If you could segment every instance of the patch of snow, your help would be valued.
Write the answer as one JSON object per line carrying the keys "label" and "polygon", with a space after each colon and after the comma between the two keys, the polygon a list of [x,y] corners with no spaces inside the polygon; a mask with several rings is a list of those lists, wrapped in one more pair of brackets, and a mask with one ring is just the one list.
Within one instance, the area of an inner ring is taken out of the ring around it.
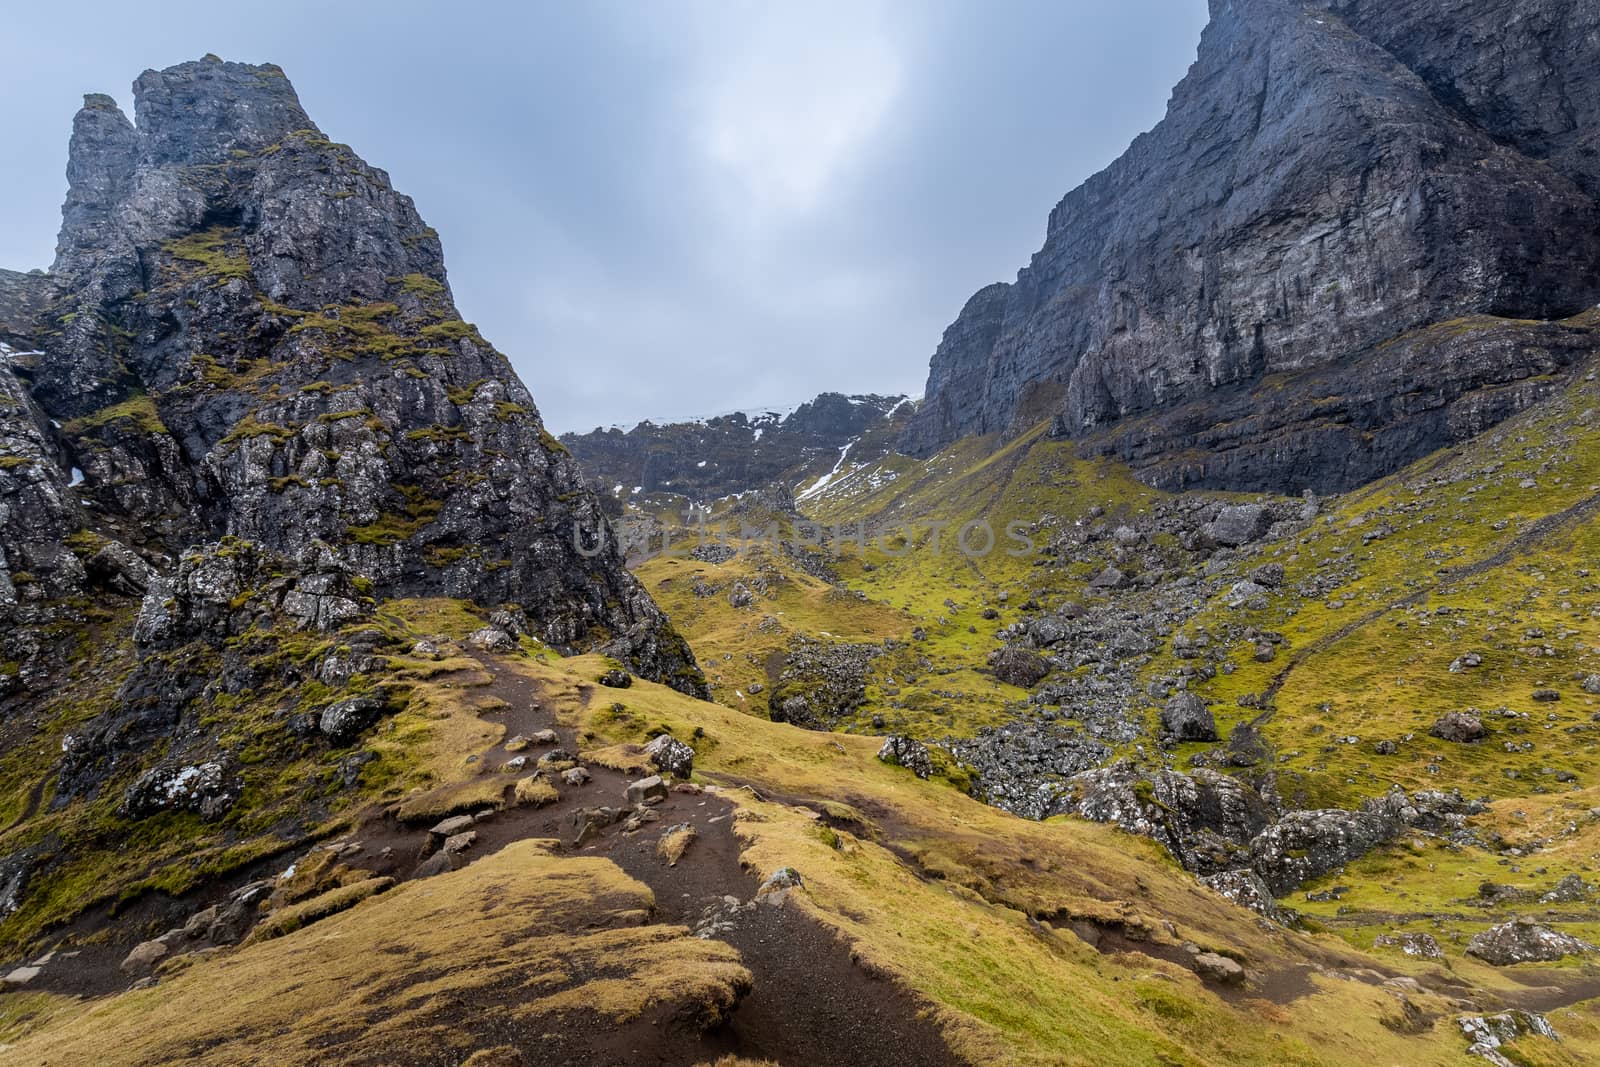
{"label": "patch of snow", "polygon": [[701,460],[696,464],[697,468],[704,468],[708,465],[706,460]]}
{"label": "patch of snow", "polygon": [[852,440],[841,448],[839,458],[831,471],[821,477],[809,487],[796,495],[795,499],[797,503],[811,499],[827,488],[839,474],[846,462],[849,451],[860,439]]}
{"label": "patch of snow", "polygon": [[82,470],[76,467],[71,467],[69,487],[74,487],[84,483],[85,478]]}

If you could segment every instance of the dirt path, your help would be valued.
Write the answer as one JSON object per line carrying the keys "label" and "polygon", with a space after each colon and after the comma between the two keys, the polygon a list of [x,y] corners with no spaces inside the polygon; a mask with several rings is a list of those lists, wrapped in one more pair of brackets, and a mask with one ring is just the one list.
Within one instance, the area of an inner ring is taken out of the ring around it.
{"label": "dirt path", "polygon": [[[480,1034],[484,1048],[510,1044],[523,1049],[527,1063],[688,1067],[731,1054],[789,1065],[860,1065],[864,1067],[939,1067],[958,1063],[912,993],[853,964],[849,947],[791,903],[756,901],[758,880],[741,866],[732,801],[689,785],[679,786],[651,810],[655,818],[633,831],[616,822],[582,845],[570,844],[572,815],[594,807],[626,808],[625,790],[635,775],[585,763],[592,780],[577,786],[558,783],[561,799],[544,807],[509,807],[472,824],[478,839],[458,858],[461,867],[493,854],[512,842],[532,838],[558,839],[571,854],[607,858],[651,889],[657,906],[651,921],[685,927],[733,945],[754,977],[754,987],[725,1022],[708,1032],[666,1007],[623,1026],[554,1028],[548,1018]],[[118,967],[140,932],[183,925],[187,917],[256,879],[272,879],[289,864],[291,855],[283,853],[181,900],[151,893],[115,916],[97,908],[61,933],[69,942],[29,988],[87,998],[118,993],[134,981]],[[492,682],[476,691],[505,703],[483,717],[504,725],[506,739],[555,729],[562,749],[580,751],[572,730],[563,727],[535,681],[502,662],[486,655],[479,660]],[[427,852],[428,826],[407,826],[385,810],[374,810],[344,839],[362,846],[349,865],[405,881],[416,877]],[[503,774],[508,786],[531,773],[546,745],[511,754],[501,743],[480,757],[490,774]],[[697,838],[676,866],[668,866],[656,850],[665,829],[685,824],[694,828]],[[462,1057],[411,1048],[395,1051],[397,1062],[456,1065]],[[585,687],[582,698],[609,699],[612,691]],[[471,1005],[461,1005],[461,1020],[472,1033]],[[519,993],[510,987],[491,994],[513,1002]],[[520,771],[503,767],[519,755],[528,761]],[[302,842],[288,853],[299,854],[312,842]]]}

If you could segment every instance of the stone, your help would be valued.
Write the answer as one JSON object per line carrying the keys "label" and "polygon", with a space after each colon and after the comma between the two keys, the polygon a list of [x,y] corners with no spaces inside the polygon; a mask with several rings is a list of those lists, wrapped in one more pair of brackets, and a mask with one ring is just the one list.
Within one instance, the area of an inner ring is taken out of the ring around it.
{"label": "stone", "polygon": [[1539,897],[1540,903],[1575,903],[1588,901],[1595,892],[1595,887],[1588,883],[1579,875],[1574,873],[1564,876],[1548,891]]}
{"label": "stone", "polygon": [[1514,1010],[1487,1016],[1459,1016],[1456,1021],[1461,1033],[1469,1043],[1468,1053],[1483,1058],[1496,1067],[1512,1067],[1512,1062],[1497,1050],[1525,1035],[1533,1035],[1559,1041],[1559,1035],[1543,1014]]}
{"label": "stone", "polygon": [[121,971],[131,974],[150,970],[170,953],[169,947],[163,940],[157,939],[141,943],[128,953],[121,964]]}
{"label": "stone", "polygon": [[756,899],[768,903],[781,904],[790,891],[803,886],[803,880],[798,871],[791,867],[784,866],[773,872],[759,887],[756,894]]}
{"label": "stone", "polygon": [[592,779],[590,774],[584,767],[573,767],[561,772],[561,779],[568,786],[582,786]]}
{"label": "stone", "polygon": [[39,976],[43,970],[42,966],[30,965],[15,968],[0,978],[0,985],[11,987],[27,985]]}
{"label": "stone", "polygon": [[933,765],[927,745],[910,737],[895,735],[886,738],[876,755],[879,760],[892,765],[903,767],[922,779],[928,779],[933,773]]}
{"label": "stone", "polygon": [[472,633],[467,639],[468,646],[481,651],[503,653],[514,651],[518,646],[515,638],[509,633],[497,627],[484,627]]}
{"label": "stone", "polygon": [[1436,939],[1425,933],[1404,932],[1393,934],[1382,934],[1377,936],[1374,941],[1375,946],[1396,948],[1405,955],[1414,958],[1432,960],[1440,960],[1444,958],[1443,953]]}
{"label": "stone", "polygon": [[457,854],[441,850],[430,856],[417,866],[412,876],[417,879],[422,879],[449,872],[458,869],[460,862]]}
{"label": "stone", "polygon": [[365,730],[375,722],[384,710],[384,702],[378,697],[357,697],[337,702],[327,707],[320,713],[318,721],[320,730],[333,745],[344,745],[353,741]]}
{"label": "stone", "polygon": [[1031,650],[1018,645],[1007,645],[992,656],[990,665],[996,678],[1004,683],[1030,689],[1048,675],[1051,668],[1048,660]]}
{"label": "stone", "polygon": [[1439,718],[1428,730],[1431,736],[1453,743],[1469,743],[1481,740],[1488,736],[1488,731],[1478,716],[1469,713],[1456,711],[1447,713]]}
{"label": "stone", "polygon": [[668,798],[668,787],[659,775],[652,775],[629,784],[625,791],[625,797],[628,804],[633,806],[660,803]]}
{"label": "stone", "polygon": [[685,779],[691,777],[693,769],[694,749],[687,744],[674,738],[669,734],[662,734],[649,741],[644,747],[645,754],[662,774]]}
{"label": "stone", "polygon": [[629,815],[626,810],[607,807],[579,809],[569,813],[562,822],[562,840],[571,847],[579,847],[597,838],[602,830],[624,820]]}
{"label": "stone", "polygon": [[1559,691],[1547,688],[1540,688],[1533,691],[1530,698],[1535,702],[1542,703],[1560,702],[1561,696]]}
{"label": "stone", "polygon": [[1468,941],[1466,952],[1492,965],[1503,966],[1529,962],[1552,962],[1570,955],[1584,955],[1596,951],[1594,946],[1578,938],[1529,919],[1521,918],[1493,926],[1477,934]]}
{"label": "stone", "polygon": [[449,836],[443,843],[443,851],[453,855],[458,855],[470,849],[477,841],[477,830],[468,830]]}
{"label": "stone", "polygon": [[1272,517],[1264,505],[1248,504],[1221,507],[1216,517],[1202,528],[1202,533],[1215,543],[1231,547],[1238,547],[1259,539],[1265,535],[1271,524]]}
{"label": "stone", "polygon": [[1215,719],[1203,699],[1192,693],[1184,692],[1176,695],[1163,707],[1160,718],[1163,735],[1176,742],[1213,742],[1219,740]]}
{"label": "stone", "polygon": [[530,738],[532,743],[541,746],[550,745],[554,745],[559,742],[559,738],[555,730],[546,728],[537,731],[532,734]]}
{"label": "stone", "polygon": [[1226,984],[1242,984],[1246,978],[1246,971],[1242,964],[1232,958],[1211,952],[1202,952],[1194,956],[1191,962],[1195,973],[1205,980]]}
{"label": "stone", "polygon": [[1287,925],[1291,917],[1277,903],[1268,887],[1254,871],[1245,869],[1225,871],[1200,878],[1202,883],[1233,903],[1251,910],[1263,918],[1280,925]]}
{"label": "stone", "polygon": [[600,685],[612,688],[625,689],[632,685],[633,678],[628,672],[618,669],[608,669],[599,676],[597,680]]}
{"label": "stone", "polygon": [[1374,812],[1333,809],[1289,811],[1250,842],[1250,865],[1275,895],[1287,893],[1304,882],[1336,870],[1400,835],[1404,824]]}

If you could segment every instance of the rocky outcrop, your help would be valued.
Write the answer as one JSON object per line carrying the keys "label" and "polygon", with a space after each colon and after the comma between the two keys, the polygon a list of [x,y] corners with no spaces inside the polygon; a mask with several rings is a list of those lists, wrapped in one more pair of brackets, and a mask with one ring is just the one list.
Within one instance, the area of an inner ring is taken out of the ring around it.
{"label": "rocky outcrop", "polygon": [[667,423],[642,422],[630,430],[599,429],[583,434],[564,434],[560,440],[577,458],[592,488],[623,503],[638,493],[671,492],[702,502],[779,483],[799,491],[834,469],[848,445],[850,462],[871,462],[889,453],[915,407],[905,396],[822,394],[786,415],[773,412],[737,413],[696,421]]}
{"label": "rocky outcrop", "polygon": [[1579,938],[1526,918],[1521,918],[1485,929],[1468,941],[1467,953],[1498,967],[1530,962],[1551,962],[1569,955],[1582,955],[1594,952],[1596,947]]}
{"label": "rocky outcrop", "polygon": [[1337,490],[1355,485],[1492,424],[1546,396],[1556,375],[1598,347],[1591,307],[1600,299],[1600,171],[1594,142],[1600,90],[1579,74],[1600,59],[1600,11],[1572,0],[1535,0],[1512,11],[1486,0],[1446,5],[1437,0],[1214,0],[1196,63],[1174,92],[1166,118],[1109,167],[1066,196],[1051,214],[1044,246],[1013,284],[988,287],[971,300],[932,357],[925,400],[901,442],[919,456],[971,434],[1014,433],[1045,419],[1091,452],[1119,456],[1161,486]]}
{"label": "rocky outcrop", "polygon": [[[74,124],[57,260],[50,275],[0,274],[0,329],[11,351],[0,371],[0,602],[60,599],[87,577],[65,543],[92,518],[95,536],[132,550],[164,574],[188,546],[234,538],[290,560],[317,544],[374,596],[444,596],[521,609],[534,636],[563,651],[602,649],[642,675],[699,695],[705,686],[687,646],[624,568],[612,542],[593,537],[606,521],[569,451],[546,431],[532,399],[505,359],[455,310],[438,238],[384,174],[316,129],[280,68],[207,59],[141,75],[134,88],[135,124],[107,96],[89,95]],[[320,611],[333,602],[323,591],[299,588],[302,610]],[[31,588],[16,594],[20,570]]]}

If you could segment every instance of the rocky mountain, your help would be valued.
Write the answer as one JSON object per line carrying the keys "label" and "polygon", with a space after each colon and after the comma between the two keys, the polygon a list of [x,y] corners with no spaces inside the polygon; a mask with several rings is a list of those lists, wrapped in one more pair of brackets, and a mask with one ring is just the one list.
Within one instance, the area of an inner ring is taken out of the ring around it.
{"label": "rocky mountain", "polygon": [[562,436],[561,442],[573,452],[595,492],[618,494],[624,501],[637,493],[673,492],[701,502],[782,482],[798,492],[836,468],[845,457],[852,462],[868,462],[889,453],[916,406],[905,396],[822,394],[790,412],[735,413],[697,421],[659,424],[646,420],[627,432],[615,428]]}
{"label": "rocky mountain", "polygon": [[[0,373],[0,443],[0,607],[15,624],[60,619],[63,603],[104,586],[126,595],[150,589],[152,613],[170,596],[180,554],[233,538],[321,573],[335,567],[373,598],[446,596],[519,612],[530,632],[558,650],[607,649],[641,673],[698,691],[700,677],[686,646],[609,550],[587,557],[574,544],[574,526],[592,530],[604,521],[569,452],[545,430],[532,399],[505,358],[455,311],[438,237],[387,177],[312,124],[281,69],[207,59],[141,75],[134,87],[135,123],[108,96],[89,95],[74,124],[57,260],[49,273],[0,274],[0,337],[10,349]],[[1,658],[18,663],[25,679],[41,643],[9,627]]]}
{"label": "rocky mountain", "polygon": [[1013,283],[986,287],[969,301],[933,356],[924,403],[900,443],[923,456],[969,434],[1015,434],[1046,419],[1089,452],[1127,460],[1152,484],[1294,491],[1347,489],[1496,423],[1555,390],[1563,373],[1600,342],[1590,310],[1600,297],[1600,89],[1587,73],[1600,58],[1600,10],[1579,0],[1529,0],[1509,6],[1487,0],[1214,0],[1196,62],[1173,94],[1165,119],[1107,168],[1067,195],[1050,214],[1044,245]]}

